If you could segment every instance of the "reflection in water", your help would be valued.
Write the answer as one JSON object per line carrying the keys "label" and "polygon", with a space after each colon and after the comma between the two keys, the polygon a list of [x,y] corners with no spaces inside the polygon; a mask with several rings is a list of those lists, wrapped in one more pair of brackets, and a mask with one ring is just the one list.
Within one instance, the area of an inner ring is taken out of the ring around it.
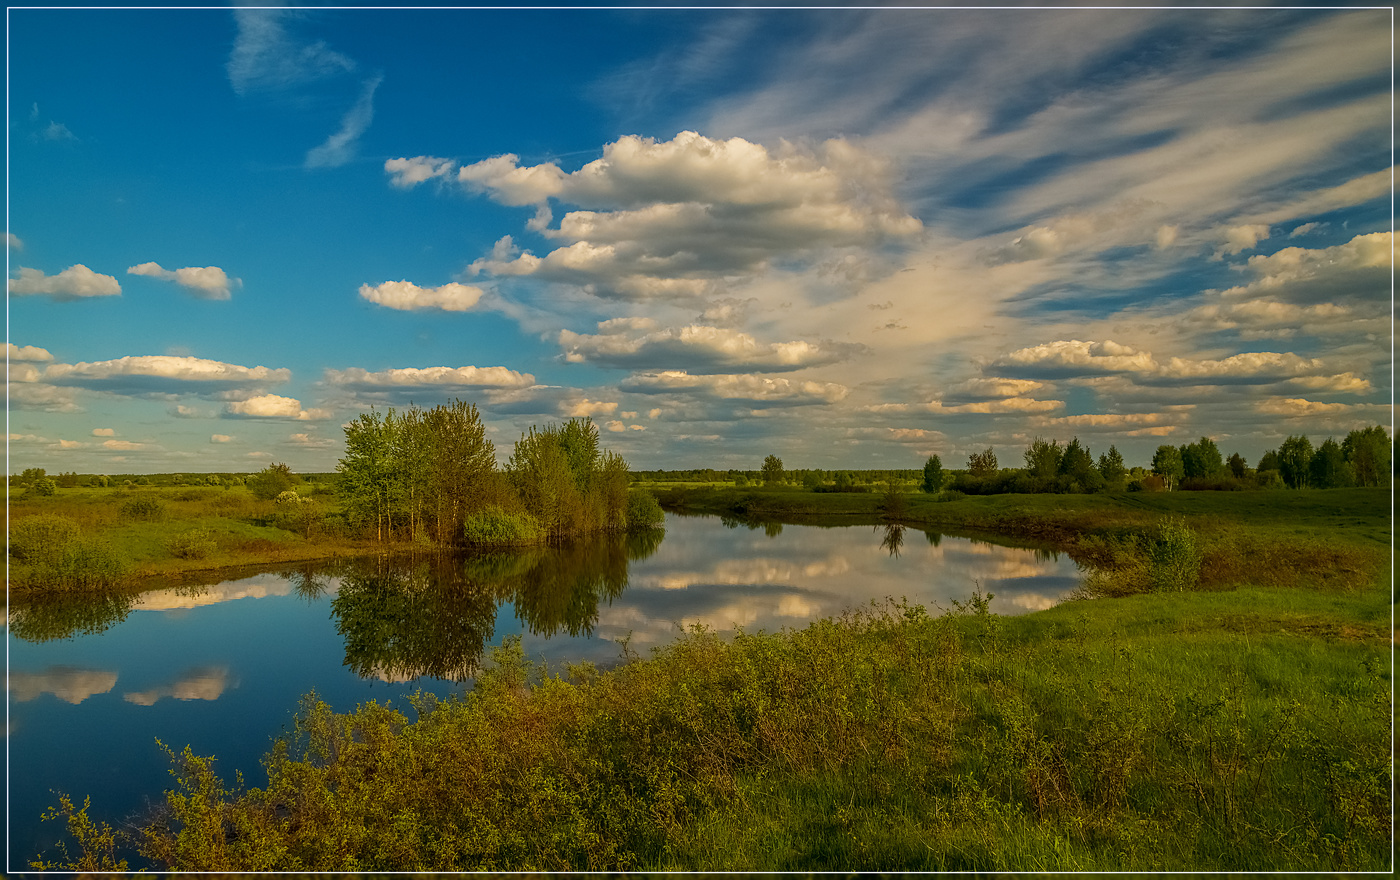
{"label": "reflection in water", "polygon": [[14,595],[10,597],[8,625],[10,632],[15,636],[26,641],[39,642],[100,633],[125,620],[132,609],[134,598],[127,594],[86,593],[82,594],[32,595]]}
{"label": "reflection in water", "polygon": [[903,546],[905,526],[897,523],[890,523],[883,526],[884,536],[881,542],[881,547],[887,549],[891,557],[900,557],[900,548]]}
{"label": "reflection in water", "polygon": [[374,559],[350,565],[341,574],[340,586],[330,609],[345,643],[345,664],[362,677],[401,682],[425,675],[458,682],[474,675],[483,652],[494,633],[499,603],[510,602],[530,635],[548,638],[564,632],[572,636],[591,636],[599,616],[599,602],[612,602],[628,585],[628,561],[653,555],[665,533],[660,529],[640,533],[607,535],[557,546],[465,556],[442,555],[410,560]]}
{"label": "reflection in water", "polygon": [[[142,706],[152,706],[160,699],[168,697],[184,701],[200,700],[211,701],[217,700],[230,685],[229,669],[220,665],[217,667],[201,667],[188,670],[181,678],[168,685],[161,685],[146,691],[123,694],[123,699],[127,702]],[[236,687],[237,683],[233,681],[232,686]]]}
{"label": "reflection in water", "polygon": [[94,695],[109,692],[117,681],[118,673],[113,671],[62,666],[53,666],[38,672],[11,670],[9,676],[9,686],[15,700],[19,702],[26,702],[46,693],[51,693],[60,699],[75,705]]}

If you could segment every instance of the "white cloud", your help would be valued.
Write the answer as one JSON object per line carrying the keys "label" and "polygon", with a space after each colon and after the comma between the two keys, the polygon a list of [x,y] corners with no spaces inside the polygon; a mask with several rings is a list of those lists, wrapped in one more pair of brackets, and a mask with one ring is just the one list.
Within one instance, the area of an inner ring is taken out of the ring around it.
{"label": "white cloud", "polygon": [[7,248],[18,252],[23,250],[23,243],[19,237],[7,231],[6,234],[5,232]]}
{"label": "white cloud", "polygon": [[384,77],[379,75],[364,82],[359,98],[343,118],[341,129],[329,137],[325,143],[308,151],[304,163],[306,168],[340,167],[355,158],[359,139],[371,124],[373,117],[373,102],[374,94]]}
{"label": "white cloud", "polygon": [[456,283],[451,283],[433,288],[424,288],[405,281],[387,282],[374,286],[366,284],[359,288],[360,298],[392,309],[408,311],[427,309],[436,309],[444,311],[467,311],[477,304],[483,293],[482,288]]}
{"label": "white cloud", "polygon": [[1349,404],[1317,402],[1301,398],[1270,398],[1256,402],[1255,409],[1260,413],[1271,416],[1279,416],[1287,418],[1302,418],[1318,416],[1353,415],[1375,418],[1385,418],[1389,413],[1389,407],[1384,405],[1370,404]]}
{"label": "white cloud", "polygon": [[60,439],[58,442],[58,448],[64,450],[76,449],[85,447],[87,444],[80,441],[72,441]]}
{"label": "white cloud", "polygon": [[114,429],[110,428],[94,428],[91,432],[92,436],[99,437],[114,437],[116,433]]}
{"label": "white cloud", "polygon": [[160,355],[156,356],[131,356],[105,361],[50,365],[44,370],[43,380],[49,384],[81,387],[125,395],[211,394],[247,389],[289,381],[291,370],[243,366],[199,358]]}
{"label": "white cloud", "polygon": [[390,184],[401,189],[409,189],[428,180],[448,178],[452,173],[456,163],[451,160],[425,156],[410,158],[398,158],[386,160],[384,169],[390,176]]}
{"label": "white cloud", "polygon": [[136,442],[121,440],[107,440],[102,443],[103,448],[119,451],[132,451],[147,448],[147,444]]}
{"label": "white cloud", "polygon": [[309,420],[330,418],[331,412],[321,409],[303,410],[299,400],[271,394],[266,394],[245,400],[229,402],[226,406],[226,414],[236,417],[280,419]]}
{"label": "white cloud", "polygon": [[680,370],[631,375],[618,386],[625,392],[648,394],[692,394],[720,400],[743,402],[755,407],[823,405],[835,403],[845,398],[849,390],[844,385],[823,382],[790,380],[786,378],[739,374],[727,375],[694,375]]}
{"label": "white cloud", "polygon": [[214,444],[219,444],[231,442],[234,438],[230,435],[216,433],[211,435],[210,442]]}
{"label": "white cloud", "polygon": [[231,298],[230,285],[242,283],[236,279],[230,279],[224,270],[218,267],[187,267],[168,271],[155,262],[148,262],[128,268],[127,273],[151,277],[166,281],[171,281],[193,292],[197,297],[214,300],[226,300]]}
{"label": "white cloud", "polygon": [[19,278],[9,280],[8,290],[11,295],[47,295],[61,301],[93,297],[121,295],[120,285],[114,277],[94,272],[84,265],[76,264],[53,276],[47,276],[40,270],[19,267]]}
{"label": "white cloud", "polygon": [[585,398],[569,401],[561,401],[561,410],[563,415],[570,418],[592,417],[603,415],[610,415],[618,410],[618,402],[595,401]]}
{"label": "white cloud", "polygon": [[1030,380],[995,377],[977,377],[949,386],[942,396],[942,400],[972,402],[1017,397],[1045,388],[1045,383]]}
{"label": "white cloud", "polygon": [[342,370],[327,369],[324,373],[326,384],[359,390],[403,389],[437,387],[449,390],[460,389],[497,388],[503,389],[526,388],[534,384],[534,376],[498,366],[494,367],[465,366],[454,368],[441,366],[425,368],[399,368],[373,372],[358,368]]}
{"label": "white cloud", "polygon": [[797,341],[761,344],[749,334],[730,329],[700,325],[664,329],[638,334],[645,327],[625,320],[600,322],[598,335],[586,335],[560,330],[559,341],[568,363],[592,363],[604,366],[638,369],[675,368],[697,373],[731,373],[740,371],[784,372],[843,361],[866,350],[865,346],[849,343]]}
{"label": "white cloud", "polygon": [[1155,369],[1156,365],[1150,352],[1142,351],[1108,340],[1101,342],[1073,340],[1060,340],[1010,352],[992,363],[991,368],[1000,372],[1023,376],[1059,377],[1116,373],[1143,373]]}
{"label": "white cloud", "polygon": [[1244,250],[1253,249],[1259,241],[1270,238],[1270,230],[1267,225],[1259,224],[1251,224],[1228,228],[1223,231],[1224,242],[1216,252],[1217,257],[1236,254]]}
{"label": "white cloud", "polygon": [[1012,397],[994,400],[952,405],[946,405],[939,401],[931,401],[923,408],[935,414],[994,414],[1017,413],[1041,413],[1063,408],[1064,402],[1057,400],[1043,400],[1028,398]]}
{"label": "white cloud", "polygon": [[46,362],[54,360],[53,355],[43,348],[32,346],[16,346],[12,343],[6,342],[6,357],[9,362]]}
{"label": "white cloud", "polygon": [[1269,255],[1255,255],[1246,262],[1246,270],[1256,277],[1253,282],[1222,291],[1221,296],[1227,299],[1266,298],[1288,302],[1325,303],[1364,301],[1372,305],[1374,311],[1389,303],[1391,254],[1390,232],[1381,232],[1357,236],[1343,244],[1321,249],[1287,247]]}
{"label": "white cloud", "polygon": [[328,48],[324,42],[311,43],[297,40],[286,31],[282,22],[295,14],[287,10],[271,9],[236,8],[234,14],[238,31],[227,65],[227,72],[234,91],[241,95],[252,91],[277,89],[338,75],[353,71],[356,66],[353,60]]}
{"label": "white cloud", "polygon": [[290,442],[296,445],[308,448],[319,449],[332,448],[337,445],[336,441],[328,438],[320,438],[308,433],[293,433],[288,438]]}
{"label": "white cloud", "polygon": [[190,670],[180,679],[165,685],[160,685],[147,691],[127,693],[122,698],[127,702],[142,706],[151,706],[161,699],[169,697],[183,701],[198,700],[210,701],[217,700],[228,687],[238,685],[230,677],[226,667],[205,667]]}
{"label": "white cloud", "polygon": [[15,700],[22,703],[32,700],[44,693],[51,693],[58,698],[75,705],[92,696],[109,692],[118,680],[118,672],[55,665],[40,672],[31,672],[23,670],[10,670],[8,683]]}

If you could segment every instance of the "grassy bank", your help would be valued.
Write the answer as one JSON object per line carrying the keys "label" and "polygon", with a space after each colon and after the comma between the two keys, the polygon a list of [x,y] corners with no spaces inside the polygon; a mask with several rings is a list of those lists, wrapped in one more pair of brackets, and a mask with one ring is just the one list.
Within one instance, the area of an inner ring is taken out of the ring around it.
{"label": "grassy bank", "polygon": [[[158,868],[213,871],[274,870],[624,869],[833,870],[1386,870],[1390,864],[1389,638],[1370,597],[1254,588],[1230,593],[1151,595],[1099,603],[1072,603],[1022,618],[998,618],[978,598],[944,616],[897,604],[775,635],[691,633],[679,643],[606,672],[539,670],[508,641],[468,696],[444,703],[424,696],[405,712],[372,703],[340,716],[308,697],[293,736],[268,754],[269,784],[249,790],[217,778],[211,759],[172,751],[179,786],[139,833],[138,848]],[[103,866],[103,833],[72,821],[91,846],[76,866]]]}

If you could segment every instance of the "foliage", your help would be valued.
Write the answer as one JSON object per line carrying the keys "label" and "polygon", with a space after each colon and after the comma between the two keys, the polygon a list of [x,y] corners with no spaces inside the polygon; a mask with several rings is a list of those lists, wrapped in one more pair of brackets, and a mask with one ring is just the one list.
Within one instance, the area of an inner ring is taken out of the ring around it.
{"label": "foliage", "polygon": [[1306,436],[1290,436],[1280,445],[1277,455],[1280,474],[1287,487],[1295,489],[1309,486],[1310,468],[1313,455],[1313,446]]}
{"label": "foliage", "polygon": [[770,454],[764,458],[761,470],[762,480],[765,485],[772,485],[783,482],[785,474],[782,460],[775,455]]}
{"label": "foliage", "polygon": [[1351,466],[1356,484],[1363,486],[1386,486],[1391,474],[1391,443],[1383,426],[1376,426],[1351,431],[1342,442],[1342,449],[1346,460]]}
{"label": "foliage", "polygon": [[201,559],[205,558],[217,550],[217,544],[211,532],[205,528],[195,528],[184,532],[174,537],[168,542],[167,547],[173,556],[183,559]]}
{"label": "foliage", "polygon": [[1048,442],[1037,436],[1024,454],[1026,471],[1028,475],[1043,479],[1051,479],[1060,473],[1061,461],[1064,451],[1055,440]]}
{"label": "foliage", "polygon": [[643,527],[652,528],[660,527],[664,521],[664,513],[653,494],[644,490],[633,490],[628,493],[627,502],[626,520],[629,528],[639,528]]}
{"label": "foliage", "polygon": [[985,477],[995,475],[998,470],[998,461],[993,449],[989,447],[982,452],[970,455],[967,468],[971,475],[977,477]]}
{"label": "foliage", "polygon": [[73,871],[91,875],[129,871],[128,862],[124,859],[117,859],[118,831],[105,822],[94,822],[87,814],[91,798],[85,798],[82,807],[75,809],[70,795],[59,793],[59,806],[47,810],[41,818],[45,821],[64,819],[67,831],[77,846],[79,854],[76,858],[70,856],[65,841],[60,841],[58,845],[63,862],[47,862],[42,859],[32,860],[28,866],[39,871]]}
{"label": "foliage", "polygon": [[129,570],[129,563],[111,544],[100,538],[77,538],[62,545],[57,551],[24,570],[12,572],[11,585],[19,589],[58,591],[87,591],[111,589],[119,585]]}
{"label": "foliage", "polygon": [[78,538],[79,526],[73,519],[53,514],[37,514],[17,518],[10,523],[9,536],[9,552],[12,558],[20,562],[39,563],[55,559],[67,545]]}
{"label": "foliage", "polygon": [[281,463],[274,463],[247,479],[247,486],[254,496],[260,500],[272,500],[282,493],[291,489],[301,482],[301,478],[292,472],[288,465]]}
{"label": "foliage", "polygon": [[159,499],[144,495],[140,495],[123,503],[119,509],[119,513],[122,518],[129,521],[150,522],[160,521],[166,518],[168,511],[165,505]]}
{"label": "foliage", "polygon": [[944,481],[944,474],[941,460],[937,454],[929,456],[923,467],[920,488],[922,492],[932,494],[938,493],[941,489]]}
{"label": "foliage", "polygon": [[469,545],[490,546],[526,546],[544,543],[548,533],[534,516],[524,511],[509,512],[497,507],[489,507],[469,514],[463,524],[463,538]]}
{"label": "foliage", "polygon": [[1207,478],[1219,475],[1225,468],[1218,446],[1209,437],[1201,437],[1198,441],[1181,447],[1182,475],[1183,479]]}
{"label": "foliage", "polygon": [[1184,475],[1184,466],[1180,448],[1168,445],[1162,445],[1155,451],[1151,464],[1152,472],[1163,479],[1169,492]]}
{"label": "foliage", "polygon": [[30,483],[27,491],[31,494],[38,497],[50,497],[56,494],[58,486],[54,480],[49,478],[39,478]]}
{"label": "foliage", "polygon": [[1148,577],[1154,591],[1181,591],[1193,588],[1198,582],[1203,555],[1195,534],[1181,518],[1168,518],[1160,524],[1158,537],[1148,551]]}
{"label": "foliage", "polygon": [[1127,472],[1121,453],[1117,450],[1115,445],[1111,445],[1107,453],[1101,455],[1097,464],[1097,468],[1105,484],[1112,488],[1122,488]]}
{"label": "foliage", "polygon": [[1231,475],[1238,479],[1242,479],[1246,476],[1247,464],[1244,458],[1237,452],[1232,454],[1226,463]]}
{"label": "foliage", "polygon": [[1315,451],[1308,468],[1309,485],[1315,488],[1322,489],[1344,488],[1353,484],[1354,467],[1346,460],[1342,446],[1329,437]]}

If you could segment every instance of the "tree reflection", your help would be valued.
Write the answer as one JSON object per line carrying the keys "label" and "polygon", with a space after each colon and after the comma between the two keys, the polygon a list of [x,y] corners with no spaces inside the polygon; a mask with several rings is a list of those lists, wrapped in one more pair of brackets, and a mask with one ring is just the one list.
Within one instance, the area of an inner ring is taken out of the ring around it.
{"label": "tree reflection", "polygon": [[890,556],[898,557],[903,544],[905,527],[897,523],[888,523],[883,526],[884,534],[881,543],[881,547],[888,550]]}
{"label": "tree reflection", "polygon": [[628,585],[628,562],[654,554],[665,532],[657,531],[602,535],[557,546],[463,556],[445,555],[411,561],[375,559],[344,572],[331,612],[345,641],[346,664],[360,676],[402,681],[423,675],[457,681],[472,677],[494,630],[499,603],[511,601],[517,617],[531,634],[547,638],[563,631],[572,636],[591,635],[597,623],[600,603],[614,600]]}
{"label": "tree reflection", "polygon": [[130,593],[93,593],[14,596],[10,598],[8,623],[9,631],[15,636],[26,641],[39,642],[100,633],[125,620],[133,607],[136,597]]}

